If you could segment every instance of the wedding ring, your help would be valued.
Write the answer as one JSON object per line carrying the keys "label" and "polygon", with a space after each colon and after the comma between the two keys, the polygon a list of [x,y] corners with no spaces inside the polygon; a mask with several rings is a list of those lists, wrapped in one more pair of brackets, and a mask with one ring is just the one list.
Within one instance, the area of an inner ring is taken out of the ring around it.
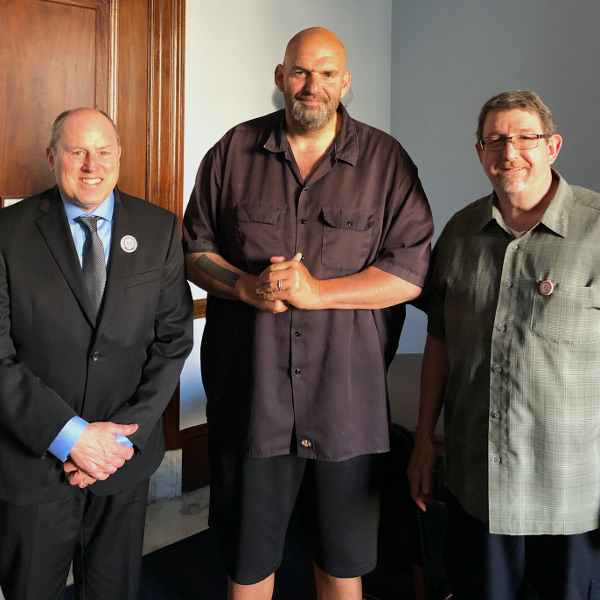
{"label": "wedding ring", "polygon": [[88,485],[86,479],[83,479],[83,483],[86,485]]}
{"label": "wedding ring", "polygon": [[282,280],[280,280],[282,279],[278,280],[277,285],[278,291],[282,291]]}

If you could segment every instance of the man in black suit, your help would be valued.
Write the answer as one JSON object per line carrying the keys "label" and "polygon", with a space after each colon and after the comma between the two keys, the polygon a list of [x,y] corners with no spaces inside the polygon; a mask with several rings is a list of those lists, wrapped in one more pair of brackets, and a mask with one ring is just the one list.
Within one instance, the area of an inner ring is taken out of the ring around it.
{"label": "man in black suit", "polygon": [[[177,216],[158,207],[120,192],[117,186],[121,150],[116,126],[104,113],[82,107],[62,114],[55,121],[47,154],[50,169],[55,173],[57,186],[0,211],[0,585],[7,599],[62,599],[71,559],[73,563],[77,598],[107,600],[137,599],[149,476],[160,463],[165,450],[161,416],[173,392],[192,343],[192,303],[185,277]],[[90,280],[90,263],[101,264]],[[80,217],[97,217],[86,222]]]}

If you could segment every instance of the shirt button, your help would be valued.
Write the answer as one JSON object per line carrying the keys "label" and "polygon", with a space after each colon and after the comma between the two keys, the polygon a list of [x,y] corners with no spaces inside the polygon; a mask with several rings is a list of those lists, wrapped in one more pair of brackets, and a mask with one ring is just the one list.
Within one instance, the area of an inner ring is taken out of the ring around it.
{"label": "shirt button", "polygon": [[497,464],[500,464],[502,461],[501,457],[497,456],[496,455],[493,459],[493,462]]}
{"label": "shirt button", "polygon": [[99,352],[93,352],[91,356],[92,361],[96,362],[99,360],[100,356]]}
{"label": "shirt button", "polygon": [[505,286],[508,288],[511,288],[513,285],[512,281],[508,280],[505,282]]}
{"label": "shirt button", "polygon": [[297,376],[298,375],[302,372],[301,371],[298,367],[297,370],[296,368],[294,372]]}
{"label": "shirt button", "polygon": [[301,219],[301,224],[306,224],[306,220],[305,219]]}
{"label": "shirt button", "polygon": [[516,243],[513,247],[513,251],[514,250],[516,251],[520,249],[519,245],[517,244]]}
{"label": "shirt button", "polygon": [[504,332],[506,330],[506,326],[503,324],[501,324],[497,326],[497,330],[500,332]]}
{"label": "shirt button", "polygon": [[493,418],[498,419],[500,419],[501,415],[502,414],[498,411],[493,411],[492,414]]}
{"label": "shirt button", "polygon": [[300,442],[303,447],[308,448],[312,447],[312,443],[311,441],[307,439],[304,439]]}
{"label": "shirt button", "polygon": [[494,372],[500,374],[498,373],[502,373],[502,367],[498,365],[494,367]]}
{"label": "shirt button", "polygon": [[294,334],[297,338],[301,336],[301,332],[297,331]]}

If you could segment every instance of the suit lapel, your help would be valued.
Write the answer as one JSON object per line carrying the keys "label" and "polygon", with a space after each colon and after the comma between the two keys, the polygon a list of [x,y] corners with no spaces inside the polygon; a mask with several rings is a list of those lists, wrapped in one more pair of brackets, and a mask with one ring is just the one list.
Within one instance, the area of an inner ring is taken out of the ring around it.
{"label": "suit lapel", "polygon": [[56,186],[51,196],[47,196],[41,201],[39,209],[43,214],[37,221],[38,228],[68,284],[90,323],[95,326],[95,319],[85,284],[81,267],[79,262],[62,202]]}
{"label": "suit lapel", "polygon": [[135,221],[124,204],[119,189],[115,188],[114,192],[115,200],[112,227],[112,233],[109,265],[102,307],[99,317],[99,327],[102,327],[102,322],[106,320],[110,311],[118,310],[123,297],[119,290],[122,288],[124,279],[127,274],[127,269],[130,262],[128,253],[124,251],[121,245],[122,238],[127,235],[133,235],[135,231]]}

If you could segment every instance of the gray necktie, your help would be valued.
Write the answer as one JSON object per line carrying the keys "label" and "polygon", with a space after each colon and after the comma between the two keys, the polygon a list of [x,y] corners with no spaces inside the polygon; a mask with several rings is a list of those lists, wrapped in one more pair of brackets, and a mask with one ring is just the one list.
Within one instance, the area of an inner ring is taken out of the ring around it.
{"label": "gray necktie", "polygon": [[83,246],[82,261],[82,265],[83,273],[89,295],[95,315],[97,316],[102,300],[106,279],[106,269],[103,244],[97,232],[97,223],[98,217],[77,217],[75,220],[83,226],[87,231],[86,239]]}

